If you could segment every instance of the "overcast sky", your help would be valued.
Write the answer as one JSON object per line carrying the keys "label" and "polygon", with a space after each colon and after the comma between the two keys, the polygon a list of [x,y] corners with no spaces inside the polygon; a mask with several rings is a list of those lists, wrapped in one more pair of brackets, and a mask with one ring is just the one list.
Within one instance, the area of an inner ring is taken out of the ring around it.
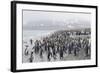
{"label": "overcast sky", "polygon": [[65,29],[70,28],[68,29],[73,28],[89,28],[91,23],[90,24],[91,20],[90,22],[91,18],[91,14],[87,13],[88,14],[84,13],[75,13],[71,12],[73,13],[69,12],[71,13],[67,12],[55,12],[41,11],[25,11],[24,9],[23,14],[23,29],[26,30],[48,30],[59,29],[57,30]]}

